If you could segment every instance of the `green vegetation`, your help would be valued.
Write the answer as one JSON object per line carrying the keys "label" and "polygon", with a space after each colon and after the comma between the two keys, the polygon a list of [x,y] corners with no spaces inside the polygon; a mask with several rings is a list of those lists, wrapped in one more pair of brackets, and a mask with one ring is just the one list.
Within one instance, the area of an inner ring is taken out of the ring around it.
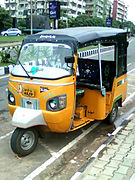
{"label": "green vegetation", "polygon": [[18,28],[23,31],[25,28],[26,30],[26,19],[20,19],[18,22]]}
{"label": "green vegetation", "polygon": [[19,51],[19,47],[15,47],[14,49],[9,49],[1,51],[0,52],[0,66],[7,66],[11,64],[15,64],[15,62],[16,62]]}
{"label": "green vegetation", "polygon": [[4,8],[0,7],[0,31],[2,31],[7,29],[11,27],[12,27],[12,19],[8,12],[8,10],[7,12]]}
{"label": "green vegetation", "polygon": [[0,67],[8,66],[9,65],[14,64],[12,63],[1,63],[1,60],[0,62]]}
{"label": "green vegetation", "polygon": [[81,48],[77,51],[79,52],[86,51],[88,50],[97,48],[97,46],[86,46],[88,47]]}
{"label": "green vegetation", "polygon": [[3,43],[7,43],[18,42],[22,42],[22,40],[27,36],[21,35],[23,36],[0,36],[0,44]]}
{"label": "green vegetation", "polygon": [[[76,27],[91,26],[101,26],[105,27],[106,25],[106,20],[103,18],[95,17],[91,18],[89,15],[83,14],[84,15],[80,15],[75,18],[68,18],[68,27]],[[129,21],[121,23],[120,21],[114,20],[112,22],[112,27],[117,28],[126,28],[128,27],[131,31],[132,34],[135,34],[135,25],[131,22]],[[61,20],[59,20],[59,28],[66,28],[66,22]]]}

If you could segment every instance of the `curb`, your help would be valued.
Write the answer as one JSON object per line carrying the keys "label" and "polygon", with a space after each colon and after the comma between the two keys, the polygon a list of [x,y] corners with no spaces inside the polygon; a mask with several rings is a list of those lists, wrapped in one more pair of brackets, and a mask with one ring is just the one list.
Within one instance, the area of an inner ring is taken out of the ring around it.
{"label": "curb", "polygon": [[86,169],[99,155],[99,154],[103,152],[109,143],[111,143],[111,142],[115,137],[118,133],[120,131],[125,128],[129,121],[129,120],[127,117],[126,120],[123,121],[120,126],[117,127],[113,132],[114,133],[109,134],[109,138],[96,150],[94,154],[92,154],[89,160],[75,173],[70,179],[71,180],[76,180],[79,176],[83,174],[83,173]]}
{"label": "curb", "polygon": [[20,49],[21,45],[15,45],[13,46],[9,46],[5,47],[7,46],[3,47],[0,47],[0,51],[9,50],[15,49],[15,48],[19,47]]}

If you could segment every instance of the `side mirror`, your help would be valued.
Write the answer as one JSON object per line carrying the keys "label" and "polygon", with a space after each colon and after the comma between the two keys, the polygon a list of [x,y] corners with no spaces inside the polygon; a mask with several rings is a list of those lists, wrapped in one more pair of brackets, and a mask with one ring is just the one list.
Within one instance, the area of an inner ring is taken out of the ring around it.
{"label": "side mirror", "polygon": [[66,57],[65,58],[65,63],[74,63],[75,61],[74,57],[72,56],[68,56]]}

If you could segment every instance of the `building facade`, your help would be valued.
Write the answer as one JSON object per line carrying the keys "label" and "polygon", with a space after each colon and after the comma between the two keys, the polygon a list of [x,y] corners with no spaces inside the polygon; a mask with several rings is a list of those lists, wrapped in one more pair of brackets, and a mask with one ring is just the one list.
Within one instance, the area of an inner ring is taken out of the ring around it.
{"label": "building facade", "polygon": [[[67,17],[76,17],[81,14],[87,14],[91,17],[97,17],[104,18],[109,17],[109,14],[113,14],[113,19],[118,20],[122,22],[126,20],[127,18],[127,7],[123,1],[121,0],[113,0],[113,5],[111,0],[59,0],[61,5],[61,13],[62,17],[65,13]],[[26,18],[26,15],[30,15],[31,13],[33,14],[42,15],[49,12],[49,1],[52,1],[50,0],[5,0],[5,9],[10,13],[12,17],[16,17],[17,19]]]}
{"label": "building facade", "polygon": [[43,14],[44,10],[45,12],[46,6],[46,0],[45,1],[43,0],[5,0],[5,9],[9,12],[12,17],[16,17],[17,19],[26,18],[26,15],[30,15],[31,13],[31,9],[34,15],[35,14],[37,13],[39,15]]}
{"label": "building facade", "polygon": [[65,14],[69,17],[76,17],[81,14],[85,14],[86,2],[86,0],[67,0],[69,1],[65,0],[59,0],[61,5],[61,10],[62,14]]}
{"label": "building facade", "polygon": [[109,17],[109,12],[111,15],[112,9],[112,2],[109,0],[86,0],[86,14],[87,14],[91,17],[97,17],[104,18]]}
{"label": "building facade", "polygon": [[[5,0],[5,6],[6,10],[10,13],[12,17],[16,17],[18,19],[22,18],[26,18],[26,14],[30,15],[31,13],[31,9],[33,14],[41,15],[45,13],[48,13],[49,9],[49,0]],[[59,0],[61,5],[61,12],[62,14],[66,14],[69,17],[75,17],[81,14],[84,14],[85,12],[86,4],[86,0]]]}
{"label": "building facade", "polygon": [[127,20],[127,15],[128,7],[127,6],[123,1],[119,0],[114,0],[113,3],[113,19],[117,20],[121,22],[123,22]]}

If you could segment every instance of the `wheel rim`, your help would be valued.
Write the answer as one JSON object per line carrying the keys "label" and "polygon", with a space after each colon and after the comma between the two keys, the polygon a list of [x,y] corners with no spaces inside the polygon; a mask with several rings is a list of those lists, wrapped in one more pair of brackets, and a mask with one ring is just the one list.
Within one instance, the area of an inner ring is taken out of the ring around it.
{"label": "wheel rim", "polygon": [[114,107],[112,111],[111,118],[112,116],[112,120],[116,120],[115,119],[117,115],[117,109]]}
{"label": "wheel rim", "polygon": [[35,140],[35,136],[33,132],[32,131],[29,131],[25,132],[21,138],[21,147],[23,150],[27,150],[31,148],[33,145]]}

